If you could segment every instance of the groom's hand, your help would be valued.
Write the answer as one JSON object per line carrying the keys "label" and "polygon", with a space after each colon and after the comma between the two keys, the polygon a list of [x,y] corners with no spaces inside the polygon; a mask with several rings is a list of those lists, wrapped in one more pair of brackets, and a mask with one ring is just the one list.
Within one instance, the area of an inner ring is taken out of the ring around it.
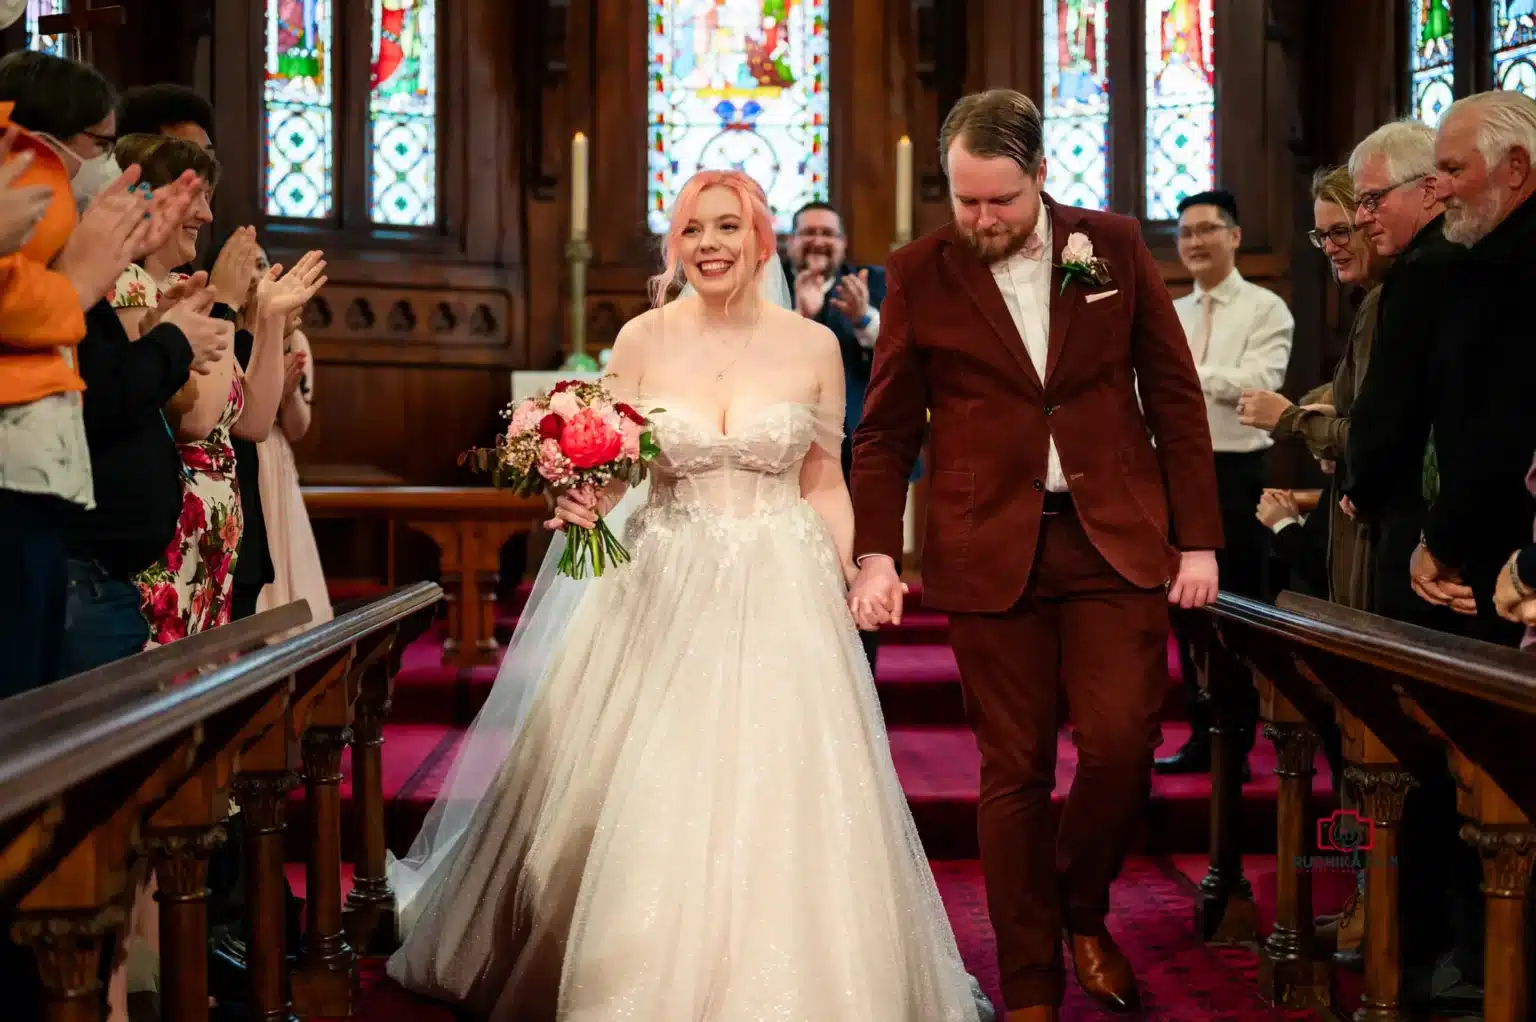
{"label": "groom's hand", "polygon": [[884,555],[869,555],[862,560],[850,590],[848,599],[850,610],[860,630],[873,631],[886,623],[900,625],[904,596],[909,588],[901,581],[891,557]]}
{"label": "groom's hand", "polygon": [[1168,603],[1187,609],[1203,607],[1215,602],[1219,592],[1219,575],[1216,557],[1214,551],[1183,551],[1177,575],[1168,591]]}

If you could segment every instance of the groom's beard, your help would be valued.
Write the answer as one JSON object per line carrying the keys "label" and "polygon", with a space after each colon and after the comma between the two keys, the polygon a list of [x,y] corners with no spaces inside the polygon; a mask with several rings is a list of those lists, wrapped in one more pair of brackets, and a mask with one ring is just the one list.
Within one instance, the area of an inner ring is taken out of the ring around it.
{"label": "groom's beard", "polygon": [[963,238],[984,264],[990,265],[1006,259],[1022,250],[1033,231],[1017,231],[1000,224],[982,231],[963,228],[959,229]]}

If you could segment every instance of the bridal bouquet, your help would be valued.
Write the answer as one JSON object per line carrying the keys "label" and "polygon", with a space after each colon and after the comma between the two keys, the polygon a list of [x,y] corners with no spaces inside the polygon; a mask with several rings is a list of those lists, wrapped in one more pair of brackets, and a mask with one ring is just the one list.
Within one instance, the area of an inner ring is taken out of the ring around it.
{"label": "bridal bouquet", "polygon": [[[636,485],[645,478],[649,464],[660,454],[646,417],[624,402],[617,402],[601,382],[562,381],[545,396],[528,398],[502,412],[510,424],[493,449],[474,448],[459,459],[491,474],[493,485],[527,496],[570,490],[593,497],[614,480]],[[601,576],[607,565],[627,562],[631,557],[600,516],[593,529],[566,527],[566,546],[558,570],[570,578]]]}

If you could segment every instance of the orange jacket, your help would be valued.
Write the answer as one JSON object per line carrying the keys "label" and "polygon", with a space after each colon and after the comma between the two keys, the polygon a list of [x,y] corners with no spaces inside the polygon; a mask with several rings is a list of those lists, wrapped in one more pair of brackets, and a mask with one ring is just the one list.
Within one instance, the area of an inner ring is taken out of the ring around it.
{"label": "orange jacket", "polygon": [[[58,155],[43,141],[23,131],[16,140],[10,159],[22,152],[32,152],[33,164],[14,182],[18,186],[45,184],[53,188],[53,197],[36,229],[21,250],[0,257],[0,405],[26,404],[56,393],[85,390],[83,380],[59,350],[77,346],[85,334],[85,322],[76,291],[65,276],[48,268],[78,222],[69,175]],[[0,103],[0,132],[9,127],[14,103]]]}

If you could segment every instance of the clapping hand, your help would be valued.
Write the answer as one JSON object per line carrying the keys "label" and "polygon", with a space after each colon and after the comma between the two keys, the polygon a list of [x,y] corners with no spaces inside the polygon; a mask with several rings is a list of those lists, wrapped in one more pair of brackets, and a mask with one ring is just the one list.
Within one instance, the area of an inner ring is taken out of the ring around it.
{"label": "clapping hand", "polygon": [[53,268],[69,279],[79,297],[82,309],[89,309],[106,294],[126,267],[137,258],[154,221],[151,199],[136,184],[140,168],[133,166],[105,188],[89,205],[54,262]]}
{"label": "clapping hand", "polygon": [[23,187],[16,186],[15,182],[33,164],[34,154],[26,151],[11,157],[12,146],[21,129],[13,124],[0,138],[0,213],[0,255],[6,255],[16,251],[28,242],[46,212],[53,197],[53,190],[49,185],[36,184]]}
{"label": "clapping hand", "polygon": [[870,293],[868,283],[868,268],[858,270],[858,274],[846,274],[839,280],[831,299],[832,305],[852,323],[860,323],[868,313]]}
{"label": "clapping hand", "polygon": [[813,319],[820,315],[826,299],[825,282],[825,269],[826,261],[824,257],[810,256],[806,266],[796,276],[794,285],[796,310],[801,316]]}
{"label": "clapping hand", "polygon": [[285,319],[295,311],[302,308],[327,282],[324,272],[326,262],[322,252],[314,250],[308,252],[285,274],[281,265],[274,266],[257,284],[256,297],[260,317],[280,317]]}
{"label": "clapping hand", "polygon": [[290,351],[284,355],[284,369],[283,396],[285,400],[297,392],[302,382],[308,359],[307,353],[303,351]]}
{"label": "clapping hand", "polygon": [[[137,248],[130,261],[137,261],[163,247],[173,232],[182,228],[189,209],[206,185],[192,170],[187,170],[176,180],[150,193],[149,212],[145,231],[137,238]],[[139,167],[133,166],[123,173],[125,178],[131,173],[136,181]],[[141,190],[148,192],[148,185],[144,185]]]}
{"label": "clapping hand", "polygon": [[849,591],[848,604],[857,627],[865,631],[874,631],[885,624],[900,625],[905,595],[909,587],[901,581],[893,560],[887,555],[872,555],[865,558],[858,568]]}
{"label": "clapping hand", "polygon": [[215,292],[216,300],[238,311],[242,309],[257,283],[261,253],[254,226],[237,228],[226,241],[214,263],[209,277],[210,285]]}

